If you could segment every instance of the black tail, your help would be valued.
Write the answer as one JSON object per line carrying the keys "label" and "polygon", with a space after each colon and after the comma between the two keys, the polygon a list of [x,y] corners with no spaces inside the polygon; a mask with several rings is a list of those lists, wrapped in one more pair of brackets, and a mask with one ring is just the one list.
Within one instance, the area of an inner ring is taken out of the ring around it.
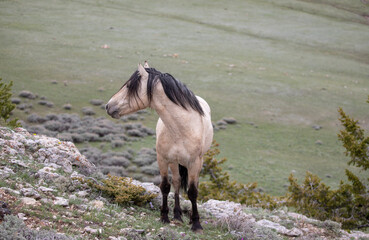
{"label": "black tail", "polygon": [[187,192],[188,178],[188,172],[187,168],[179,164],[179,172],[181,179],[181,188],[186,192]]}

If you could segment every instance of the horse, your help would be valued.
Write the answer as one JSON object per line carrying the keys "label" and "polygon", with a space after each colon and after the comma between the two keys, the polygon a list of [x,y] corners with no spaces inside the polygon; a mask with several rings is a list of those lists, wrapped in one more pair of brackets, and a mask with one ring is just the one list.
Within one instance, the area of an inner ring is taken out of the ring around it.
{"label": "horse", "polygon": [[175,205],[173,211],[174,219],[183,222],[179,198],[180,188],[183,188],[187,193],[192,206],[192,212],[190,218],[191,229],[196,233],[200,233],[204,230],[201,225],[196,201],[198,194],[199,175],[203,164],[203,155],[207,152],[211,145],[213,137],[213,129],[210,108],[206,101],[189,90],[186,85],[181,82],[168,73],[162,73],[154,68],[150,68],[146,61],[143,67],[140,63],[137,69],[119,91],[113,95],[106,105],[107,114],[114,118],[119,118],[124,115],[132,113],[142,109],[149,108],[154,109],[159,116],[156,127],[156,143],[157,161],[161,177],[160,189],[162,194],[161,221],[164,223],[170,223],[168,216],[168,196],[171,186],[168,179],[168,166],[171,170],[172,174],[172,182],[175,192]]}

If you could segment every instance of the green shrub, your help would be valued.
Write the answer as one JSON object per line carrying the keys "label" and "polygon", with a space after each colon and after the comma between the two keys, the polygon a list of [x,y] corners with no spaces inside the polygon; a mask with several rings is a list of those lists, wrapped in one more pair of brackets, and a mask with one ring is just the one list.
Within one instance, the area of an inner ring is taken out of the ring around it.
{"label": "green shrub", "polygon": [[[290,205],[294,207],[300,212],[306,215],[322,220],[330,219],[342,223],[343,227],[347,229],[362,228],[369,228],[369,178],[360,178],[346,168],[346,175],[348,179],[348,183],[341,182],[337,190],[332,190],[322,182],[320,178],[308,172],[302,185],[299,185],[292,174],[289,178],[290,183],[289,190],[290,194],[289,201]],[[353,165],[362,169],[362,173],[367,174],[366,171],[369,167],[369,137],[365,137],[364,130],[360,128],[357,121],[351,118],[340,108],[339,110],[341,123],[344,128],[338,135],[339,140],[341,140],[346,150],[346,155],[350,157],[348,165]]]}
{"label": "green shrub", "polygon": [[21,126],[18,122],[17,124],[18,119],[16,118],[12,120],[9,120],[11,112],[15,109],[15,104],[12,104],[10,99],[12,95],[11,92],[12,82],[8,83],[10,84],[5,84],[1,82],[2,80],[0,77],[0,124],[3,125],[13,128],[19,127]]}
{"label": "green shrub", "polygon": [[220,165],[228,160],[225,158],[218,160],[214,157],[219,154],[218,143],[217,145],[214,140],[212,147],[204,156],[203,168],[200,175],[204,178],[208,178],[208,181],[200,182],[199,187],[199,199],[206,201],[210,199],[223,200],[228,200],[248,205],[249,206],[262,207],[272,209],[280,205],[282,198],[273,197],[267,194],[259,192],[257,189],[257,183],[240,184],[235,181],[231,181],[228,173],[223,170]]}
{"label": "green shrub", "polygon": [[156,194],[147,194],[145,189],[143,187],[132,184],[132,179],[124,177],[120,177],[108,175],[108,179],[102,180],[102,184],[97,183],[89,180],[78,179],[81,181],[88,184],[91,187],[102,192],[109,197],[113,199],[113,201],[119,204],[126,204],[133,203],[137,205],[142,205],[147,202],[149,202],[157,196]]}

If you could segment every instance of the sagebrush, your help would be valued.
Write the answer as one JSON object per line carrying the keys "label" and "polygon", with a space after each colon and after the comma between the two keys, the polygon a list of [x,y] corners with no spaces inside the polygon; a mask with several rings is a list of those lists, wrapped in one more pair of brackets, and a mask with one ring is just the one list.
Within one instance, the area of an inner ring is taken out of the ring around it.
{"label": "sagebrush", "polygon": [[51,231],[43,230],[39,231],[32,229],[28,228],[23,221],[16,216],[10,215],[4,215],[4,221],[0,225],[0,240],[52,240],[73,240],[74,238],[61,234]]}

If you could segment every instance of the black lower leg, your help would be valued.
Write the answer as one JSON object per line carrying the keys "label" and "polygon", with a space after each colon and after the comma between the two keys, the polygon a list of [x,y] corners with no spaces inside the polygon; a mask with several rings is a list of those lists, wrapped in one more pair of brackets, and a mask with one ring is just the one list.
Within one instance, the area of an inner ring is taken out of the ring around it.
{"label": "black lower leg", "polygon": [[168,206],[168,195],[170,191],[170,184],[167,177],[163,177],[161,182],[160,187],[162,194],[163,200],[162,198],[161,216],[161,221],[165,223],[169,223],[170,222],[168,216],[169,209]]}
{"label": "black lower leg", "polygon": [[182,211],[180,207],[179,193],[175,193],[175,206],[173,210],[174,215],[174,219],[178,220],[182,222],[183,222],[182,217],[181,219]]}
{"label": "black lower leg", "polygon": [[191,202],[192,206],[192,210],[191,219],[192,225],[191,229],[194,231],[197,231],[203,229],[200,223],[196,200],[197,200],[198,191],[194,183],[190,183],[189,189],[188,192],[188,196]]}

